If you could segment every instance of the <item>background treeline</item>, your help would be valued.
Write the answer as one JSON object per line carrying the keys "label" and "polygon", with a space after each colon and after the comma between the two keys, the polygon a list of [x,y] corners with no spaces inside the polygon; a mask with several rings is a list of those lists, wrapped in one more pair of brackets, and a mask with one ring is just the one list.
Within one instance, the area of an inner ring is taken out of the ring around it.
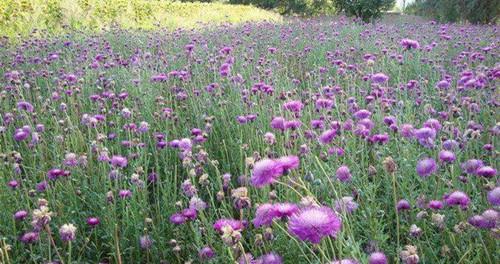
{"label": "background treeline", "polygon": [[405,10],[406,13],[430,17],[442,22],[463,22],[467,21],[476,24],[481,24],[494,23],[498,20],[500,12],[500,0],[416,0],[415,2],[407,6]]}

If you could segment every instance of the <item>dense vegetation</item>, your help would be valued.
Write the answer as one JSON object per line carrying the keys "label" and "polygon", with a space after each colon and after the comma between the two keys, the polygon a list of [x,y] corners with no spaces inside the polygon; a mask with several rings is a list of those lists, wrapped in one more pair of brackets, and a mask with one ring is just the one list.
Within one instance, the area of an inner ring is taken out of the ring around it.
{"label": "dense vegetation", "polygon": [[500,11],[500,1],[496,0],[416,0],[415,2],[408,6],[406,10],[407,12],[423,16],[431,17],[442,22],[458,22],[467,21],[476,24],[483,24],[494,23],[499,19]]}
{"label": "dense vegetation", "polygon": [[[93,34],[70,31],[54,38],[39,34],[14,45],[0,46],[0,263],[233,263],[270,264],[293,263],[373,264],[400,263],[498,263],[500,190],[498,178],[499,97],[498,29],[493,26],[438,24],[404,16],[393,21],[361,24],[349,18],[293,19],[278,24],[268,22],[221,25],[200,30],[171,30],[133,31],[112,29]],[[118,6],[100,20],[123,16]]]}
{"label": "dense vegetation", "polygon": [[277,14],[253,7],[240,5],[227,5],[220,3],[185,3],[166,1],[126,0],[3,0],[0,3],[0,36],[4,35],[13,37],[19,34],[25,36],[36,29],[47,30],[51,32],[64,32],[64,29],[94,31],[104,28],[117,27],[129,29],[152,29],[165,27],[171,29],[180,28],[191,28],[198,27],[202,24],[239,23],[247,21],[260,21],[264,20],[275,21],[280,21],[281,17]]}

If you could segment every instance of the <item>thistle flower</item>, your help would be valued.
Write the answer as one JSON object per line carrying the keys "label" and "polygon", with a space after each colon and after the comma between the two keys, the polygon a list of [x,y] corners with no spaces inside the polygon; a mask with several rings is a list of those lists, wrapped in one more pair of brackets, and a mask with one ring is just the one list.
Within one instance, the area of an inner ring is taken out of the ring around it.
{"label": "thistle flower", "polygon": [[46,205],[42,205],[37,209],[33,210],[32,215],[32,225],[36,230],[40,230],[51,221],[51,218],[53,214],[50,210]]}
{"label": "thistle flower", "polygon": [[302,102],[298,101],[291,101],[284,104],[283,105],[283,109],[286,110],[297,113],[301,111],[303,107],[303,106]]}
{"label": "thistle flower", "polygon": [[465,173],[472,174],[476,174],[477,170],[482,167],[483,167],[483,162],[480,160],[475,159],[472,159],[468,160],[464,163],[461,165],[462,169]]}
{"label": "thistle flower", "polygon": [[260,188],[264,186],[274,182],[277,178],[281,176],[283,172],[283,168],[280,163],[274,160],[268,159],[264,159],[255,163],[253,169],[251,178],[251,182],[255,187]]}
{"label": "thistle flower", "polygon": [[87,224],[92,228],[93,228],[100,224],[100,222],[99,218],[95,217],[90,217],[88,218],[87,219]]}
{"label": "thistle flower", "polygon": [[282,257],[277,254],[273,252],[266,254],[256,259],[252,264],[282,264],[283,262]]}
{"label": "thistle flower", "polygon": [[39,239],[39,233],[37,232],[26,232],[28,233],[24,233],[19,239],[22,243],[27,244],[32,244],[38,241]]}
{"label": "thistle flower", "polygon": [[418,41],[410,39],[405,38],[400,41],[401,46],[405,49],[407,50],[416,49],[420,48],[420,45]]}
{"label": "thistle flower", "polygon": [[14,219],[17,221],[21,221],[25,219],[27,217],[28,213],[28,212],[24,210],[19,210],[21,211],[17,211],[14,215]]}
{"label": "thistle flower", "polygon": [[183,214],[179,213],[175,213],[171,215],[169,219],[172,224],[176,225],[180,225],[185,223],[186,222],[186,218]]}
{"label": "thistle flower", "polygon": [[435,160],[430,158],[426,158],[419,161],[418,162],[416,168],[417,173],[420,177],[425,178],[429,176],[435,172],[437,168],[437,166]]}
{"label": "thistle flower", "polygon": [[384,83],[388,81],[389,79],[390,78],[386,75],[382,73],[378,73],[371,76],[371,78],[372,82],[377,83]]}
{"label": "thistle flower", "polygon": [[499,206],[500,204],[500,187],[495,187],[494,189],[488,192],[487,197],[489,203],[494,206]]}
{"label": "thistle flower", "polygon": [[349,196],[345,196],[347,197],[343,197],[335,202],[335,211],[339,213],[340,213],[344,212],[350,214],[354,212],[358,207],[359,206],[355,201],[354,203],[354,198]]}
{"label": "thistle flower", "polygon": [[222,232],[223,227],[228,226],[229,226],[234,230],[238,231],[242,231],[244,227],[242,222],[238,220],[223,218],[216,221],[213,226],[214,229],[219,232]]}
{"label": "thistle flower", "polygon": [[467,209],[468,206],[470,202],[470,198],[464,192],[460,191],[455,191],[450,194],[445,195],[444,198],[445,203],[449,206],[453,206],[456,205],[460,206],[463,209]]}
{"label": "thistle flower", "polygon": [[359,264],[359,262],[357,260],[353,259],[344,259],[340,260],[335,260],[329,263],[332,264]]}
{"label": "thistle flower", "polygon": [[153,241],[149,235],[144,235],[139,238],[139,244],[141,248],[142,249],[146,250],[150,249],[153,244]]}
{"label": "thistle flower", "polygon": [[368,263],[371,264],[387,264],[388,262],[387,258],[383,252],[374,252],[369,256]]}
{"label": "thistle flower", "polygon": [[456,157],[454,153],[450,151],[446,150],[441,150],[439,153],[439,159],[441,162],[448,163],[453,163],[455,161]]}
{"label": "thistle flower", "polygon": [[289,217],[298,211],[299,209],[297,205],[292,203],[278,203],[273,205],[274,215],[275,213],[276,217],[282,218],[285,217]]}
{"label": "thistle flower", "polygon": [[320,144],[326,145],[331,143],[336,136],[337,133],[336,130],[330,129],[325,131],[319,136],[318,140]]}
{"label": "thistle flower", "polygon": [[489,166],[483,166],[476,170],[476,174],[479,176],[481,176],[487,178],[491,178],[496,176],[496,169],[493,168]]}
{"label": "thistle flower", "polygon": [[76,239],[76,232],[77,228],[72,224],[63,224],[59,229],[59,234],[62,241],[67,242],[72,241]]}
{"label": "thistle flower", "polygon": [[338,180],[342,182],[346,182],[351,181],[352,177],[352,176],[348,167],[344,165],[340,167],[339,167],[336,172],[336,176]]}
{"label": "thistle flower", "polygon": [[215,253],[213,249],[211,247],[207,246],[204,246],[198,253],[198,255],[201,261],[207,261],[215,257]]}
{"label": "thistle flower", "polygon": [[126,158],[118,155],[113,155],[110,161],[110,162],[112,166],[116,168],[117,167],[122,168],[126,167],[128,162]]}
{"label": "thistle flower", "polygon": [[119,193],[120,198],[123,199],[130,198],[132,196],[132,192],[130,190],[124,189],[122,190],[120,190]]}
{"label": "thistle flower", "polygon": [[399,201],[398,202],[396,206],[397,211],[401,211],[410,210],[411,208],[411,207],[410,203],[406,200],[403,199]]}
{"label": "thistle flower", "polygon": [[290,217],[288,225],[288,231],[293,235],[304,241],[309,241],[315,244],[319,243],[324,236],[331,236],[335,237],[337,233],[341,230],[341,220],[336,215],[332,209],[327,207],[309,207],[299,211]]}
{"label": "thistle flower", "polygon": [[405,245],[405,250],[401,251],[400,256],[402,260],[405,264],[417,264],[419,261],[419,257],[417,253],[417,247],[411,245],[407,245],[406,247]]}
{"label": "thistle flower", "polygon": [[272,204],[268,203],[260,205],[257,209],[254,220],[252,221],[255,227],[258,228],[261,226],[267,226],[271,225],[273,220],[277,215],[275,209],[275,208]]}
{"label": "thistle flower", "polygon": [[442,202],[437,200],[431,200],[430,202],[429,200],[428,207],[434,210],[441,210],[444,206]]}

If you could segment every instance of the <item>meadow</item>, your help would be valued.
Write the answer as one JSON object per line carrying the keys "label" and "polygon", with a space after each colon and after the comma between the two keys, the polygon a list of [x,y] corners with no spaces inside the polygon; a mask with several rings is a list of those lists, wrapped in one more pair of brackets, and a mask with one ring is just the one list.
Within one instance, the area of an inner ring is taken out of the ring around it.
{"label": "meadow", "polygon": [[281,23],[265,22],[227,23],[194,29],[169,29],[141,30],[113,28],[94,33],[71,31],[55,36],[41,31],[15,43],[4,43],[0,48],[0,263],[336,263],[340,264],[359,263],[498,263],[500,189],[498,182],[499,91],[498,27],[439,23],[403,16],[368,24],[341,16],[312,19],[289,19]]}

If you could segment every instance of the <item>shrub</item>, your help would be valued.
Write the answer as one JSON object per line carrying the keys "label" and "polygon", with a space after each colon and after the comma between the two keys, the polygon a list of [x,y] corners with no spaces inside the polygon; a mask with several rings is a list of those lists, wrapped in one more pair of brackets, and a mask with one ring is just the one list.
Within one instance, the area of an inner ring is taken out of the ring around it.
{"label": "shrub", "polygon": [[335,0],[334,5],[338,13],[339,12],[345,12],[347,15],[354,16],[361,18],[363,21],[367,22],[375,18],[379,18],[383,11],[386,11],[390,9],[394,6],[395,2],[394,0]]}

